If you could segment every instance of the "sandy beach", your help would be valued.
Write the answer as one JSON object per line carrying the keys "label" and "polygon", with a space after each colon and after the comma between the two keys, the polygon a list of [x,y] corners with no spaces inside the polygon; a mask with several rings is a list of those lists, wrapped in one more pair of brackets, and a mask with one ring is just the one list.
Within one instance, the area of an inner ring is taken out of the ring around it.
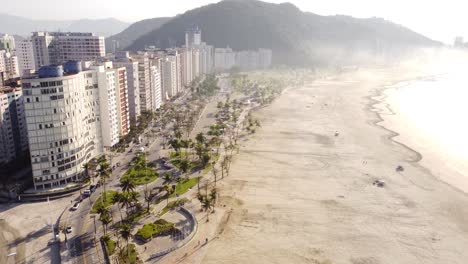
{"label": "sandy beach", "polygon": [[[468,258],[468,195],[431,175],[431,168],[420,164],[421,154],[393,140],[397,133],[384,128],[380,124],[388,109],[377,100],[384,87],[405,80],[423,77],[426,73],[409,71],[401,67],[397,69],[363,69],[324,80],[319,80],[303,86],[288,89],[271,105],[254,114],[261,120],[262,126],[254,136],[242,143],[240,154],[236,156],[230,176],[221,182],[221,203],[226,205],[226,212],[233,208],[228,221],[218,227],[218,236],[208,244],[202,263],[340,263],[363,264],[404,263],[465,263]],[[386,182],[383,189],[372,184],[378,179]],[[398,173],[395,169],[400,165],[404,167],[404,171]]]}

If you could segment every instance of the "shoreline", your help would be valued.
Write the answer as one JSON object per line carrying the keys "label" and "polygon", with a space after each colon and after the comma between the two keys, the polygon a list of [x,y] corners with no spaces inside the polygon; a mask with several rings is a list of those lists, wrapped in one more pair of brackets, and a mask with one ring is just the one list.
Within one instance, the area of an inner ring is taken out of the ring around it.
{"label": "shoreline", "polygon": [[[468,209],[464,208],[468,201],[467,196],[433,175],[426,167],[420,164],[424,154],[396,139],[399,133],[384,126],[385,111],[391,111],[381,98],[385,90],[401,82],[427,78],[428,72],[407,72],[399,68],[364,69],[310,82],[298,87],[287,89],[270,105],[255,112],[254,116],[261,120],[262,126],[256,134],[241,144],[241,152],[233,162],[231,175],[220,184],[221,203],[229,212],[228,221],[213,228],[223,231],[208,246],[207,252],[195,263],[237,263],[248,262],[254,255],[257,263],[287,262],[292,263],[369,263],[390,264],[394,255],[399,255],[401,263],[418,263],[423,256],[425,263],[463,263],[467,256],[464,249],[468,246],[468,229],[465,225]],[[385,180],[386,186],[382,188],[371,185],[377,179]],[[400,173],[395,171],[397,165],[404,165],[405,171]]]}
{"label": "shoreline", "polygon": [[[382,124],[382,123],[386,122],[385,115],[397,116],[397,114],[388,100],[388,95],[385,94],[388,90],[408,87],[412,82],[416,82],[434,79],[435,77],[441,74],[430,74],[425,76],[401,80],[385,86],[375,89],[372,94],[364,97],[365,99],[369,101],[366,105],[366,111],[376,114],[376,120],[372,120],[371,123],[375,126],[387,131],[389,134],[387,138],[391,143],[396,144],[414,153],[416,157],[412,159],[408,159],[407,162],[411,163],[415,166],[424,171],[435,179],[462,193],[468,197],[468,192],[465,191],[437,176],[433,172],[433,168],[421,163],[425,159],[424,154],[415,147],[410,146],[410,143],[397,139],[402,133],[392,129],[395,129]],[[377,105],[381,104],[385,109],[389,111],[389,114],[383,114]],[[394,87],[401,83],[407,83],[402,86]]]}

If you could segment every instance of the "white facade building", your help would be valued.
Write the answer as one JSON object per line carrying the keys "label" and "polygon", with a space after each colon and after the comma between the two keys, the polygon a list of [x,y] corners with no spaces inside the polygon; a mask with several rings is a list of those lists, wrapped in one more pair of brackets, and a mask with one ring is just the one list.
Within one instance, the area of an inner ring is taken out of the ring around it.
{"label": "white facade building", "polygon": [[35,60],[36,69],[42,66],[54,64],[59,64],[69,60],[94,60],[97,58],[105,56],[105,48],[104,37],[100,36],[95,36],[91,33],[39,32],[34,32],[31,38]]}
{"label": "white facade building", "polygon": [[0,164],[10,162],[20,155],[26,153],[28,146],[28,141],[22,93],[22,88],[0,87]]}
{"label": "white facade building", "polygon": [[23,88],[25,104],[25,110],[32,167],[33,179],[35,188],[49,188],[80,179],[86,173],[82,165],[103,152],[100,113],[100,96],[98,81],[98,75],[96,71],[84,71],[72,74],[63,75],[63,67],[55,67],[52,74],[48,73],[28,78],[23,80]]}
{"label": "white facade building", "polygon": [[131,123],[135,124],[138,120],[141,113],[140,104],[139,79],[139,75],[138,62],[129,59],[128,61],[120,61],[114,62],[114,67],[125,67],[127,75],[128,98],[129,118]]}
{"label": "white facade building", "polygon": [[162,106],[163,98],[162,90],[161,85],[161,74],[160,67],[157,66],[159,65],[152,65],[150,69],[151,81],[152,99],[152,103],[154,106],[154,110],[158,109]]}
{"label": "white facade building", "polygon": [[177,90],[176,61],[167,57],[161,61],[161,71],[162,89],[163,99],[164,101],[171,97],[175,96],[177,94]]}
{"label": "white facade building", "polygon": [[23,76],[25,72],[28,72],[36,70],[35,66],[33,48],[31,40],[26,39],[28,40],[24,40],[17,42],[15,53],[15,54],[18,58],[18,62],[19,70],[20,75]]}

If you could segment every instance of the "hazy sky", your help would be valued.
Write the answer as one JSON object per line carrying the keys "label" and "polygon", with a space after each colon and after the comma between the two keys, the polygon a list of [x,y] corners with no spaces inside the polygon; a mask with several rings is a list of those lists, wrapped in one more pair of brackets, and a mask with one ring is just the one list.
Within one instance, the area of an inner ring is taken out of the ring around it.
{"label": "hazy sky", "polygon": [[[468,38],[468,7],[464,0],[339,0],[289,0],[303,11],[307,11],[322,15],[344,14],[359,17],[367,17],[378,16],[403,25],[434,39],[450,43],[457,34]],[[147,18],[176,15],[197,7],[219,1],[213,0],[74,0],[70,1],[62,0],[2,0],[0,12],[37,19],[69,19],[114,17],[125,21],[132,22]],[[276,0],[266,0],[270,2],[279,3],[286,1]]]}

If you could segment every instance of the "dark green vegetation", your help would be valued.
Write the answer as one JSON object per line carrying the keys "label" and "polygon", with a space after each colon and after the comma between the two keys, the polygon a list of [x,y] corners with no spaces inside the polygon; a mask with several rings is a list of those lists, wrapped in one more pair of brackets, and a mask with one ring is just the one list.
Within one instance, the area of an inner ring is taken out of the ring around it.
{"label": "dark green vegetation", "polygon": [[111,205],[113,204],[113,199],[115,195],[118,192],[111,190],[109,190],[105,192],[105,198],[103,201],[102,196],[102,195],[97,199],[93,205],[91,212],[92,213],[98,213],[98,209],[101,207],[107,208]]}
{"label": "dark green vegetation", "polygon": [[106,50],[111,51],[113,50],[113,41],[118,41],[120,49],[124,50],[137,39],[142,36],[160,27],[165,23],[171,19],[170,17],[162,17],[160,18],[154,18],[142,20],[132,24],[127,28],[121,32],[110,37],[106,39]]}
{"label": "dark green vegetation", "polygon": [[133,244],[129,244],[129,245],[122,249],[122,250],[119,255],[119,262],[117,263],[129,264],[142,263],[142,261],[138,259],[138,254],[135,249],[135,245]]}
{"label": "dark green vegetation", "polygon": [[113,240],[107,235],[106,235],[101,238],[103,241],[105,245],[107,253],[109,256],[113,254],[115,251],[116,246],[116,242]]}
{"label": "dark green vegetation", "polygon": [[121,177],[120,181],[122,182],[127,180],[131,181],[134,185],[141,185],[149,183],[155,181],[160,175],[152,168],[148,166],[145,159],[147,155],[143,154],[139,154],[134,161],[134,165],[129,168],[125,174]]}
{"label": "dark green vegetation", "polygon": [[174,224],[167,221],[163,219],[159,219],[153,223],[146,224],[139,230],[137,232],[136,236],[144,240],[148,240],[156,236],[165,235],[169,233],[174,230],[175,226]]}
{"label": "dark green vegetation", "polygon": [[380,55],[391,58],[406,52],[411,52],[413,47],[440,45],[440,43],[431,40],[406,28],[380,18],[359,19],[347,16],[322,16],[307,12],[303,12],[290,3],[274,4],[253,0],[226,0],[191,10],[172,19],[160,27],[137,39],[129,48],[134,51],[144,49],[145,45],[157,45],[162,48],[167,48],[176,45],[180,46],[185,42],[183,33],[189,26],[198,25],[203,31],[203,40],[216,47],[224,47],[229,46],[236,50],[267,48],[273,49],[273,63],[293,65],[311,65],[339,64],[346,62],[356,62],[369,59],[369,56]]}

